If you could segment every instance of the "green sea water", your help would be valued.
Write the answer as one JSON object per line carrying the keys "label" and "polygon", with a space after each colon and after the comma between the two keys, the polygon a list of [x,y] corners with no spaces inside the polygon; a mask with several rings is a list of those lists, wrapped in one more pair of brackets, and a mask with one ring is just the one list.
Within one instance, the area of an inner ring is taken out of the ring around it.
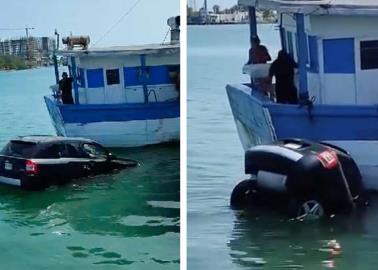
{"label": "green sea water", "polygon": [[[29,192],[6,186],[0,185],[0,269],[179,269],[179,155],[179,145],[163,145],[132,149],[114,149],[114,153],[120,156],[135,159],[140,162],[140,167],[122,171],[116,174],[98,176],[87,179],[80,179],[64,186],[52,187],[42,192]],[[19,71],[0,72],[0,146],[17,135],[34,134],[55,134],[43,100],[43,95],[49,94],[49,86],[54,82],[53,69],[49,68]]]}

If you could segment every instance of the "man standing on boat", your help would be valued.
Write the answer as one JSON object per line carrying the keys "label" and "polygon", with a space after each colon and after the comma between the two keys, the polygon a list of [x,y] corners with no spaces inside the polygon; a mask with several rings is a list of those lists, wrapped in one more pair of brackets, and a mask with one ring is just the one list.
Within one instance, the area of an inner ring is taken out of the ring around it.
{"label": "man standing on boat", "polygon": [[298,103],[297,90],[294,81],[294,71],[297,67],[297,63],[292,59],[290,55],[283,50],[279,51],[277,59],[273,62],[270,68],[269,72],[270,80],[274,75],[276,79],[275,91],[276,97],[278,103],[285,103],[294,104]]}
{"label": "man standing on boat", "polygon": [[249,51],[249,59],[247,64],[265,64],[269,61],[271,61],[271,57],[266,47],[260,44],[260,40],[258,36],[253,36],[251,39],[251,47]]}
{"label": "man standing on boat", "polygon": [[[260,40],[258,36],[255,36],[251,37],[251,47],[249,51],[249,59],[246,65],[261,64],[265,64],[269,61],[271,61],[271,57],[266,47],[260,44]],[[270,95],[270,87],[271,89],[270,81],[265,78],[251,78],[251,84],[261,91],[266,95]]]}
{"label": "man standing on boat", "polygon": [[59,82],[59,89],[61,92],[61,97],[63,104],[73,104],[72,89],[72,84],[73,80],[70,76],[69,78],[67,72],[63,72],[62,74],[62,78]]}

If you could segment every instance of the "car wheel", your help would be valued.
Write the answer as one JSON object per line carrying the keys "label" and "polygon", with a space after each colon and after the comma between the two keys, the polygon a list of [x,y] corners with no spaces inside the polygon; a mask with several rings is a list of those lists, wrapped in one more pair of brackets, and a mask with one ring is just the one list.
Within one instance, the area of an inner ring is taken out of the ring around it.
{"label": "car wheel", "polygon": [[301,220],[317,220],[323,218],[325,214],[325,210],[323,205],[319,199],[315,198],[306,198],[308,199],[304,199],[300,200],[294,199],[289,202],[289,214],[291,218],[293,218]]}
{"label": "car wheel", "polygon": [[230,204],[233,209],[245,209],[250,199],[256,191],[256,180],[251,180],[247,179],[249,180],[244,180],[237,184],[231,193]]}

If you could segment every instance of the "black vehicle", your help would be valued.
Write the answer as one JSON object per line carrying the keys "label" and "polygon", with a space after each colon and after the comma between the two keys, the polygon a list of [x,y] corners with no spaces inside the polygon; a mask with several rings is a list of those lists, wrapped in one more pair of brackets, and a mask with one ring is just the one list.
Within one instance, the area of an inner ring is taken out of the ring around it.
{"label": "black vehicle", "polygon": [[105,173],[139,165],[136,161],[118,158],[113,155],[105,148],[96,142],[88,139],[53,136],[41,136],[23,136],[10,141],[0,152],[0,182],[28,189],[42,189],[54,184],[61,184],[66,183],[72,179]]}
{"label": "black vehicle", "polygon": [[253,205],[273,206],[279,209],[287,210],[290,216],[310,219],[314,219],[326,215],[331,215],[338,212],[351,209],[367,203],[367,199],[360,172],[355,162],[345,150],[325,143],[320,143],[299,139],[289,139],[278,141],[272,144],[255,146],[245,152],[245,173],[252,175],[251,179],[240,182],[234,189],[231,196],[231,205],[235,208],[244,208]]}

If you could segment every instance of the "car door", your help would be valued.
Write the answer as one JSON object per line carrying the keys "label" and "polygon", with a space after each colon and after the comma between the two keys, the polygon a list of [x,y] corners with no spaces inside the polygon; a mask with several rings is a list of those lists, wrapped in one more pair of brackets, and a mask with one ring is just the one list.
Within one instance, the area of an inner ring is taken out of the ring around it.
{"label": "car door", "polygon": [[90,162],[89,156],[80,150],[80,144],[78,143],[72,142],[68,142],[64,143],[64,150],[62,153],[62,159],[65,160],[66,166],[66,171],[67,177],[72,178],[78,178],[87,176],[91,174],[89,160]]}

